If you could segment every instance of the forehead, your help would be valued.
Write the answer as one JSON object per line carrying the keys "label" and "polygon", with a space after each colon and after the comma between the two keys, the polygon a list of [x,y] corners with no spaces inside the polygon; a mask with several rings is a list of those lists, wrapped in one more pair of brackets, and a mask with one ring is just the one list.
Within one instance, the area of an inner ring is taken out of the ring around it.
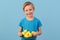
{"label": "forehead", "polygon": [[24,9],[30,9],[34,7],[32,5],[28,5],[24,7],[26,8]]}

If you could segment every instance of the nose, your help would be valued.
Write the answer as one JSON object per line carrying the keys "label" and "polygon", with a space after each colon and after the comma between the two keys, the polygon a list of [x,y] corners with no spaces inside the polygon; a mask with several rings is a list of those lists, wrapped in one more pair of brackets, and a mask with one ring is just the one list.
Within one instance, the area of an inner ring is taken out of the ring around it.
{"label": "nose", "polygon": [[30,9],[29,11],[28,9],[28,13],[31,13]]}

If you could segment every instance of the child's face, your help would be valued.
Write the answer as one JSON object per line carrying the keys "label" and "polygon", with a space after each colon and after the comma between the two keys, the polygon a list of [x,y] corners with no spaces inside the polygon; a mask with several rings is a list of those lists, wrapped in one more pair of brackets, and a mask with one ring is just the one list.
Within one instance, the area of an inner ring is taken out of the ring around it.
{"label": "child's face", "polygon": [[24,9],[24,11],[27,17],[28,16],[30,16],[28,17],[33,16],[33,14],[34,10],[32,5],[27,5]]}

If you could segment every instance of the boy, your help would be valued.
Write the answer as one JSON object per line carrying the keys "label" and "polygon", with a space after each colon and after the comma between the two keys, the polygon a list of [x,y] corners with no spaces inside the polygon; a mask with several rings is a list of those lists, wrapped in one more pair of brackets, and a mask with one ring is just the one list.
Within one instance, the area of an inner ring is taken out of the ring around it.
{"label": "boy", "polygon": [[[20,27],[18,32],[18,36],[22,37],[22,40],[36,40],[36,38],[39,34],[40,36],[42,32],[41,29],[42,24],[41,24],[40,20],[33,16],[33,13],[35,9],[33,4],[30,2],[25,2],[23,8],[24,13],[25,11],[26,17],[24,19],[23,18],[19,24]],[[34,31],[33,36],[32,38],[24,38],[22,34],[22,30],[23,31],[26,29],[30,31],[30,32]]]}

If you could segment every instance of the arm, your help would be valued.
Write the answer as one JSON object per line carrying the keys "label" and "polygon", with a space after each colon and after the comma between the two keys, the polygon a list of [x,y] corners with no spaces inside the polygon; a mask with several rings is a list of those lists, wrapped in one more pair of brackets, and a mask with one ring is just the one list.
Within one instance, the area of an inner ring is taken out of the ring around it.
{"label": "arm", "polygon": [[42,26],[41,22],[40,21],[39,19],[38,22],[38,31],[36,32],[34,32],[33,36],[37,36],[42,34],[42,30],[40,26]]}
{"label": "arm", "polygon": [[34,32],[33,36],[35,36],[35,37],[42,34],[42,31],[40,27],[38,28],[38,32]]}
{"label": "arm", "polygon": [[22,32],[22,27],[20,27],[18,32]]}
{"label": "arm", "polygon": [[21,38],[22,34],[22,27],[20,27],[18,31],[18,36],[20,36]]}
{"label": "arm", "polygon": [[41,27],[39,27],[38,30],[38,35],[41,35],[42,33]]}

